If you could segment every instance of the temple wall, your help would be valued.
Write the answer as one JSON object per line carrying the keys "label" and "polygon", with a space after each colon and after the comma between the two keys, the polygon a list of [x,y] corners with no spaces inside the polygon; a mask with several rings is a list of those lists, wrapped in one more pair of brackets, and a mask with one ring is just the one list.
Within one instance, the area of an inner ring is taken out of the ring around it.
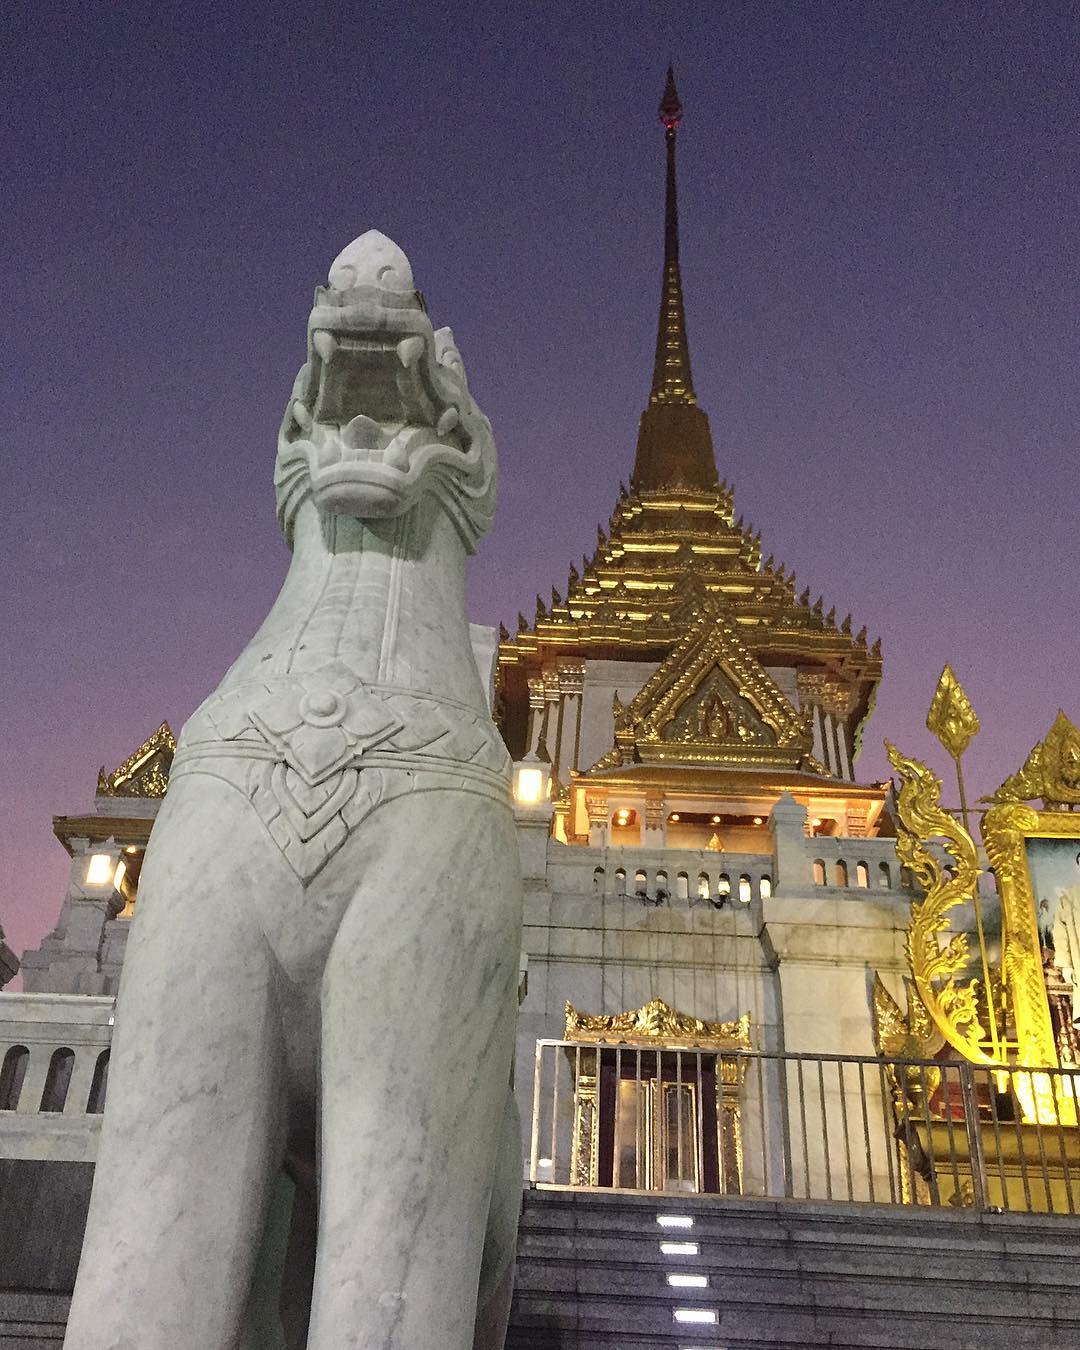
{"label": "temple wall", "polygon": [[617,693],[624,705],[632,699],[657,668],[656,663],[590,660],[585,662],[584,689],[582,703],[582,723],[579,767],[583,770],[587,769],[611,749],[614,741],[613,695]]}

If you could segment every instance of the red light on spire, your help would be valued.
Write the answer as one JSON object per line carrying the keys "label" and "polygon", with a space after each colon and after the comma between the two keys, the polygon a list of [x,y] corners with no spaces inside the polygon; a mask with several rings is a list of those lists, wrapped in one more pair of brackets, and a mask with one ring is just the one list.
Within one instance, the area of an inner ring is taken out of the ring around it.
{"label": "red light on spire", "polygon": [[677,91],[671,65],[669,65],[665,87],[659,107],[659,117],[661,122],[669,132],[675,131],[679,126],[683,118],[683,109]]}

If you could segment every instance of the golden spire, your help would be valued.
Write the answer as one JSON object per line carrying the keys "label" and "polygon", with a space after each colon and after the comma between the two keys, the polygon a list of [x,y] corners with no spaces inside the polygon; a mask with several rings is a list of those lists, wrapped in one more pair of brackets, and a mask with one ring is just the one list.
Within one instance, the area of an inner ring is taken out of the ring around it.
{"label": "golden spire", "polygon": [[666,84],[659,109],[660,119],[665,128],[666,154],[666,186],[663,278],[653,379],[649,402],[653,405],[672,402],[692,405],[696,403],[692,381],[679,258],[679,237],[675,156],[676,134],[683,117],[683,109],[677,93],[672,69],[669,65]]}
{"label": "golden spire", "polygon": [[707,416],[697,405],[692,379],[679,258],[679,239],[675,156],[676,134],[684,115],[670,65],[658,115],[665,129],[666,155],[666,188],[663,274],[653,378],[648,407],[642,416],[632,486],[636,490],[678,486],[693,490],[715,490],[718,480]]}

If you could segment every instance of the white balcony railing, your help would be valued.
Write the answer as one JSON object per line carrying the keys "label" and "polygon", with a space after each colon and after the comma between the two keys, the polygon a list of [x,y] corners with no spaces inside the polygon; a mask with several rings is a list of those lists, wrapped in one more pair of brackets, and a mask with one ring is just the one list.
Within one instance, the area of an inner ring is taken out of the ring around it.
{"label": "white balcony railing", "polygon": [[82,995],[0,994],[0,1157],[49,1159],[90,1161],[96,1152],[96,1141],[106,1094],[114,999]]}

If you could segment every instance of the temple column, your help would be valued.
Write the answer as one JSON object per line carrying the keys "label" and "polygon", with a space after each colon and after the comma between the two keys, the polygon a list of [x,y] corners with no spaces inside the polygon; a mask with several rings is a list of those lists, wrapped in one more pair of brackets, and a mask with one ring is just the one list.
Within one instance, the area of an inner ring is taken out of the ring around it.
{"label": "temple column", "polygon": [[666,802],[664,796],[657,794],[646,795],[642,841],[644,847],[661,848],[666,847]]}
{"label": "temple column", "polygon": [[589,844],[593,847],[607,847],[609,840],[608,795],[606,790],[589,789],[586,793],[586,808],[589,820]]}
{"label": "temple column", "polygon": [[529,704],[529,715],[526,754],[535,754],[542,735],[545,706],[544,693],[544,682],[541,676],[528,678]]}
{"label": "temple column", "polygon": [[584,670],[582,663],[560,664],[558,674],[562,701],[559,720],[561,729],[557,751],[557,773],[565,774],[568,781],[570,771],[579,769],[578,756],[579,756]]}
{"label": "temple column", "polygon": [[822,691],[825,684],[824,676],[813,672],[798,672],[797,683],[801,711],[809,714],[813,737],[813,753],[816,759],[827,768],[831,768],[832,758],[825,735],[824,714],[821,704]]}

